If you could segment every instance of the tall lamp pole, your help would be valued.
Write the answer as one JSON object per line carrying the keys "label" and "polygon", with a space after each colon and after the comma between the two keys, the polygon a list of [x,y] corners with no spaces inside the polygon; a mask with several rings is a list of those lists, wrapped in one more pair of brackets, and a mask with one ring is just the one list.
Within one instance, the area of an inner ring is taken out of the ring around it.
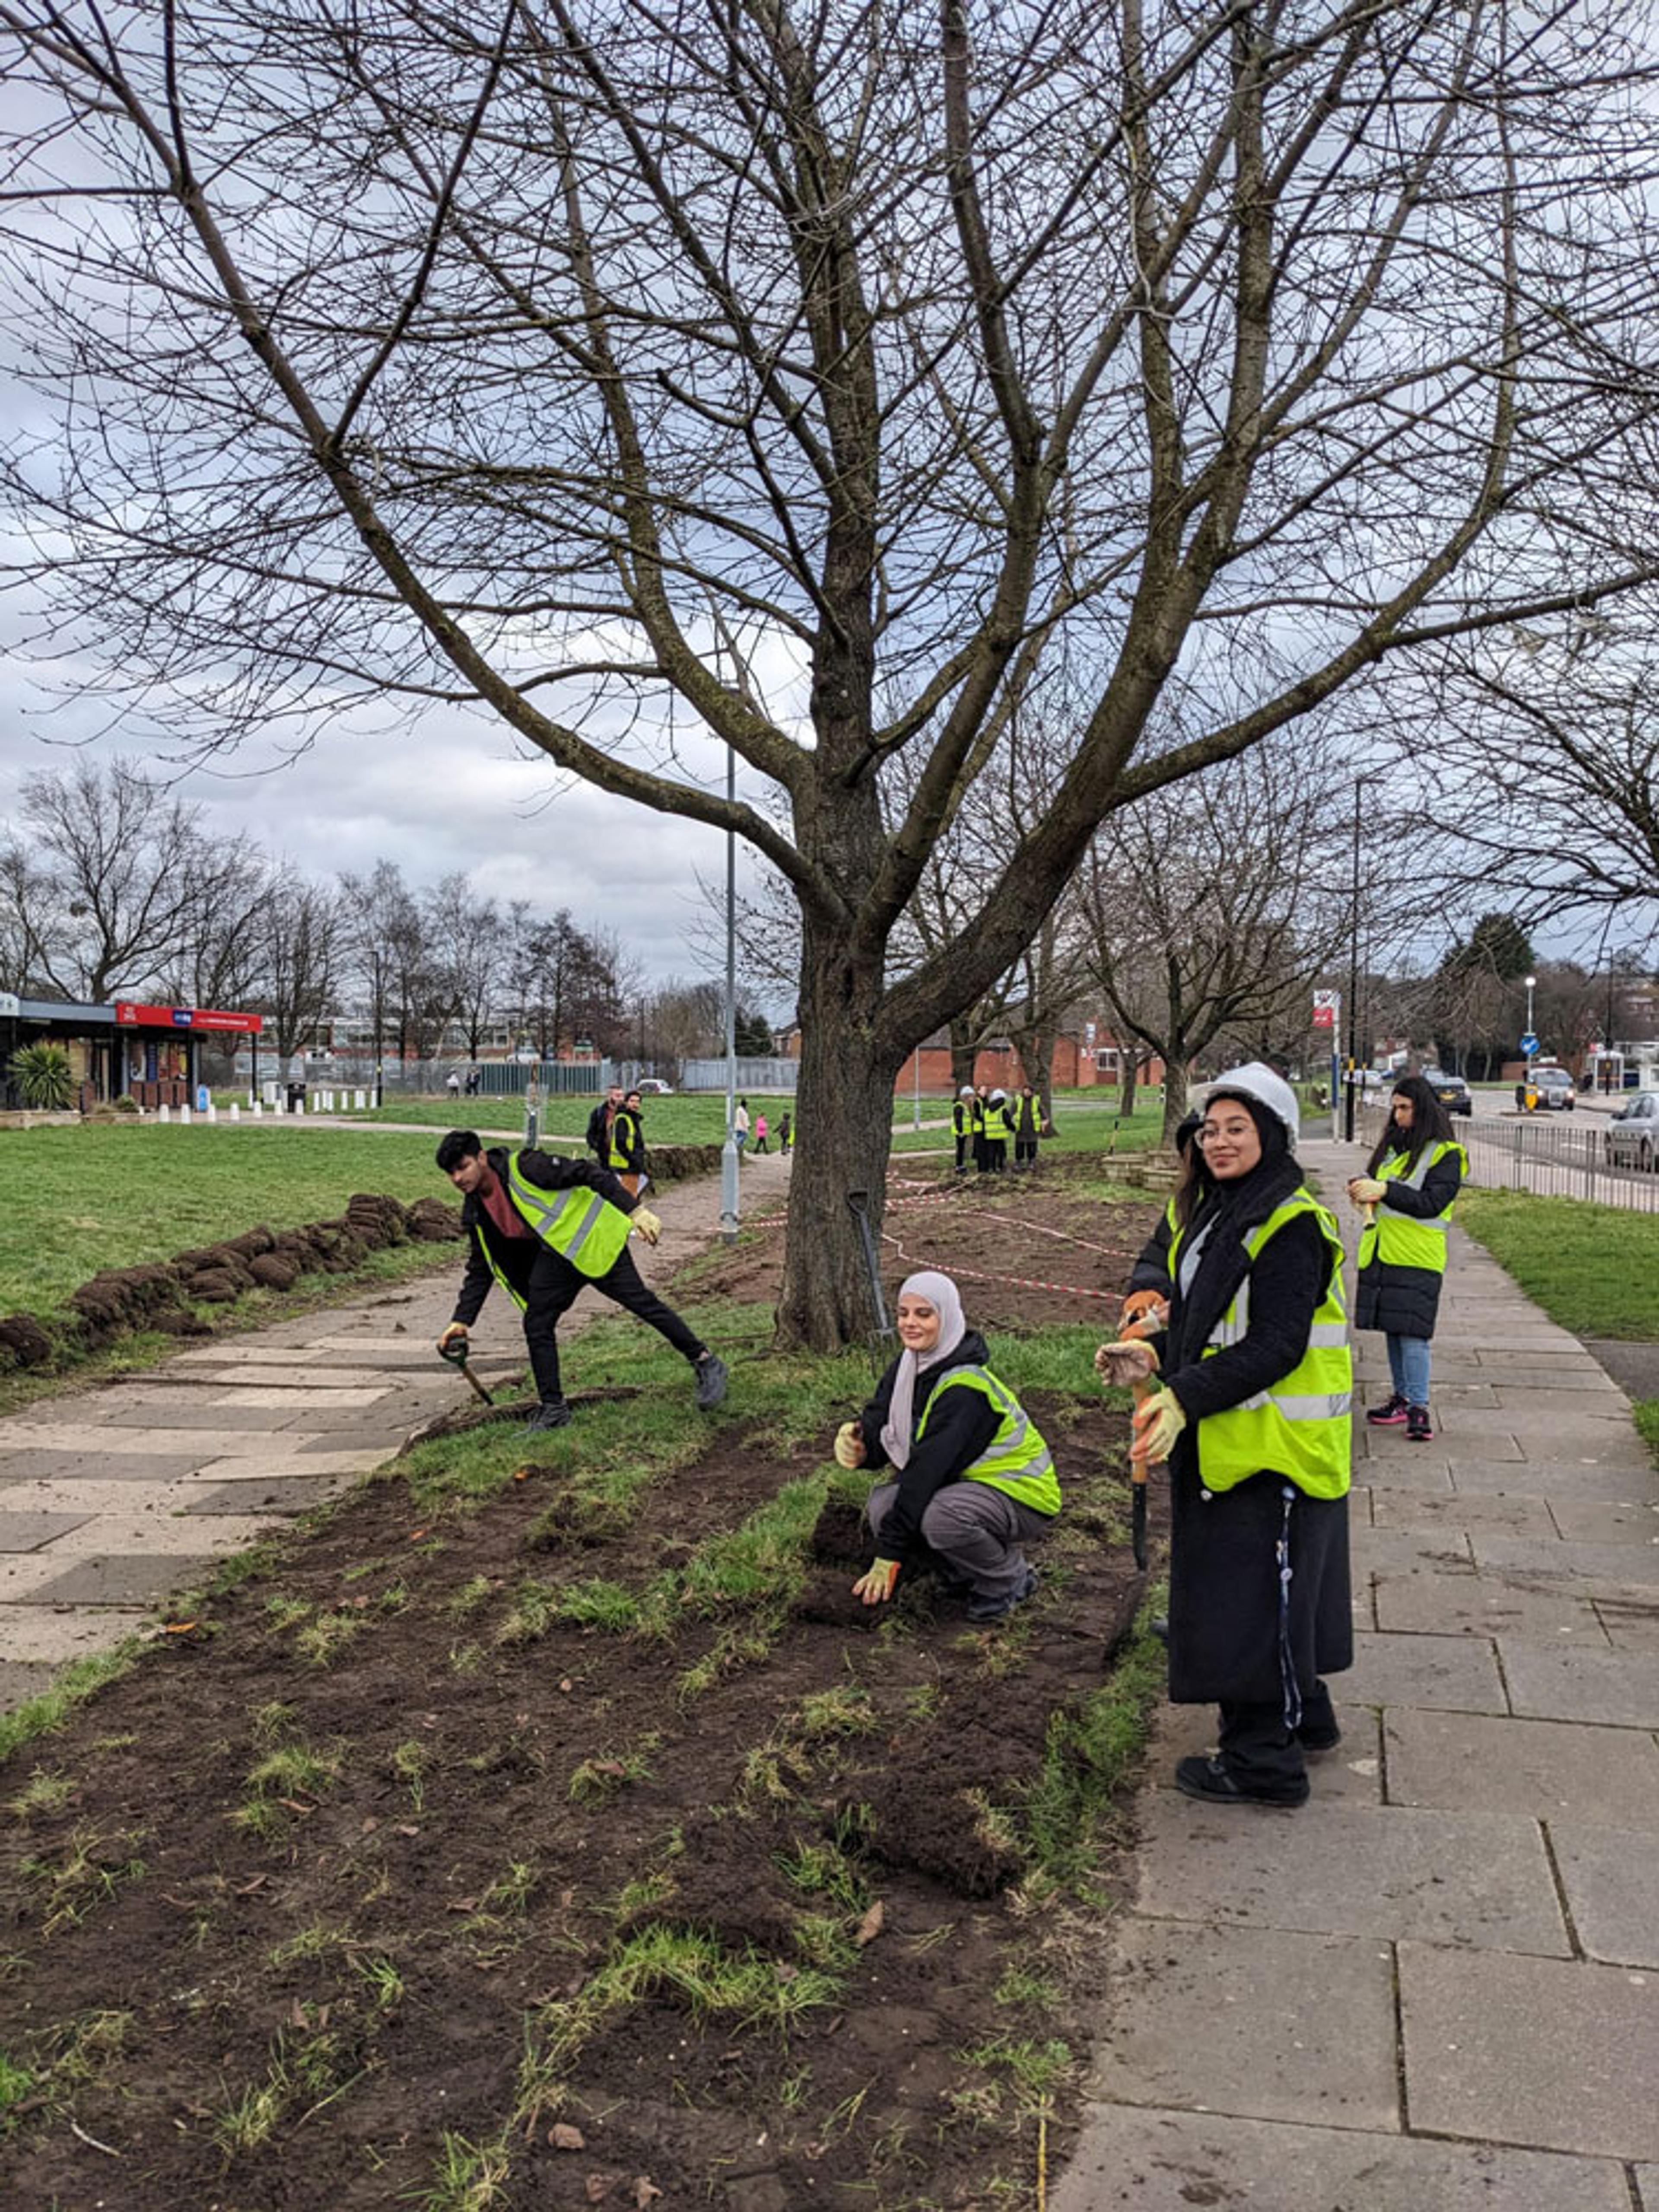
{"label": "tall lamp pole", "polygon": [[1358,1082],[1357,1055],[1358,1036],[1358,1006],[1360,921],[1361,793],[1365,784],[1379,780],[1376,772],[1366,772],[1355,776],[1352,849],[1351,903],[1351,934],[1347,1020],[1346,1074],[1344,1121],[1344,1139],[1352,1141],[1355,1133],[1356,1097]]}
{"label": "tall lamp pole", "polygon": [[[734,1243],[739,1227],[739,1154],[735,1127],[736,1081],[735,1002],[735,830],[728,827],[726,847],[726,1130],[722,1156],[720,1226],[724,1243]],[[735,751],[728,745],[727,799],[729,805],[735,810]]]}
{"label": "tall lamp pole", "polygon": [[1524,1044],[1525,1048],[1524,1058],[1525,1061],[1524,1079],[1529,1091],[1531,1087],[1535,1047],[1534,1027],[1534,996],[1536,981],[1535,975],[1528,974],[1524,979],[1527,999]]}

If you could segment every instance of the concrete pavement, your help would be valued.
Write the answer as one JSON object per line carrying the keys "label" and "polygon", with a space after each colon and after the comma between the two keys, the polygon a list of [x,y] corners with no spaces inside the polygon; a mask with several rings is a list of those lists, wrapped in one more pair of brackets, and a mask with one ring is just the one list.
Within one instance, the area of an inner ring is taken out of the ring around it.
{"label": "concrete pavement", "polygon": [[[1399,1431],[1359,1431],[1352,1514],[1358,1663],[1333,1683],[1345,1740],[1314,1767],[1313,1798],[1295,1813],[1208,1808],[1172,1790],[1174,1759],[1212,1741],[1208,1711],[1165,1708],[1139,1805],[1141,1842],[1115,1943],[1110,2014],[1100,2021],[1086,2128],[1051,2212],[1187,2212],[1194,2204],[1316,2212],[1659,2212],[1659,1481],[1620,1392],[1588,1352],[1531,1304],[1486,1254],[1455,1231],[1434,1358],[1435,1441],[1413,1446]],[[1314,1142],[1303,1153],[1357,1237],[1341,1189],[1359,1149]],[[1356,1339],[1362,1397],[1372,1404],[1389,1389],[1382,1339]]]}
{"label": "concrete pavement", "polygon": [[[44,1399],[0,1421],[0,1708],[37,1693],[63,1662],[109,1649],[155,1619],[170,1593],[186,1589],[220,1560],[362,1477],[397,1449],[411,1428],[468,1397],[464,1382],[434,1358],[434,1341],[449,1316],[465,1256],[461,1246],[438,1247],[432,1275],[191,1349],[143,1374]],[[656,1203],[665,1230],[656,1252],[633,1247],[647,1279],[662,1280],[677,1263],[705,1249],[719,1229],[720,1179],[716,1175],[667,1186]],[[525,1351],[515,1309],[493,1297],[474,1333],[476,1370],[489,1387],[525,1371]],[[744,1211],[769,1206],[782,1194],[790,1164],[770,1154],[743,1163]],[[616,1309],[585,1291],[563,1328]]]}

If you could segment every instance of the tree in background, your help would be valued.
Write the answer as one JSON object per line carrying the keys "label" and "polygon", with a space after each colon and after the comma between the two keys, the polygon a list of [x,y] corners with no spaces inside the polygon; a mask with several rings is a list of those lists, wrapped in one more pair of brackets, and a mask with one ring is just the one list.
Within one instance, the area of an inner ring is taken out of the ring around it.
{"label": "tree in background", "polygon": [[[1567,0],[1540,22],[1479,0],[1189,8],[1071,0],[1034,12],[957,0],[695,3],[678,16],[603,0],[518,0],[489,24],[451,0],[382,0],[342,14],[237,0],[115,13],[82,0],[13,0],[0,31],[21,128],[8,173],[14,362],[37,394],[12,419],[57,420],[5,465],[56,637],[95,641],[112,684],[167,697],[170,728],[217,745],[275,714],[319,720],[390,698],[483,704],[559,768],[624,799],[741,835],[789,882],[800,913],[801,1109],[815,1133],[793,1180],[780,1334],[828,1346],[862,1332],[869,1294],[845,1191],[884,1192],[893,1078],[909,1050],[1011,970],[1106,819],[1297,723],[1389,655],[1436,653],[1459,632],[1595,605],[1658,570],[1650,495],[1653,51],[1626,0]],[[1062,659],[1085,700],[1060,771],[948,945],[907,968],[890,951],[923,867],[981,777],[998,783],[1004,733]],[[710,736],[743,765],[735,803],[695,745]],[[908,754],[907,803],[884,809],[882,787]]]}
{"label": "tree in background", "polygon": [[263,985],[252,1006],[264,1015],[280,1067],[316,1039],[325,1018],[334,1011],[349,934],[349,909],[344,892],[332,886],[307,881],[292,869],[276,881],[263,912],[258,943]]}
{"label": "tree in background", "polygon": [[1334,810],[1331,785],[1315,755],[1285,747],[1263,748],[1225,777],[1212,773],[1115,817],[1095,838],[1079,886],[1080,954],[1123,1035],[1164,1062],[1164,1140],[1170,1143],[1184,1111],[1193,1064],[1223,1038],[1247,1057],[1270,1057],[1291,1038],[1306,1043],[1312,986],[1350,936],[1351,900],[1341,881],[1348,826]]}
{"label": "tree in background", "polygon": [[1432,1016],[1438,1056],[1446,1064],[1481,1078],[1493,1074],[1504,1060],[1515,1056],[1524,1018],[1524,992],[1519,980],[1535,970],[1534,953],[1528,935],[1512,914],[1493,911],[1482,915],[1466,939],[1451,948],[1440,963],[1433,982]]}
{"label": "tree in background", "polygon": [[[137,764],[118,757],[102,764],[83,757],[70,769],[34,774],[23,781],[19,808],[21,827],[0,843],[0,880],[10,913],[0,936],[16,972],[58,997],[94,1002],[139,994],[167,970],[189,977],[204,962],[223,961],[232,936],[256,902],[265,863],[243,839],[208,836],[199,812]],[[191,993],[190,1004],[215,1003]]]}

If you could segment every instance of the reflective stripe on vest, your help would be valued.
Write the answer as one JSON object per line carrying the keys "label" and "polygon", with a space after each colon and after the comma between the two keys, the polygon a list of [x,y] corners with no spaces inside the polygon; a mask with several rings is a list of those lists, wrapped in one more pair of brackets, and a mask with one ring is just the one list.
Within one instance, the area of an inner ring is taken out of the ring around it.
{"label": "reflective stripe on vest", "polygon": [[537,1236],[585,1275],[592,1279],[607,1273],[627,1243],[629,1232],[628,1217],[597,1192],[580,1184],[561,1190],[548,1190],[526,1181],[519,1173],[516,1160],[509,1164],[507,1184],[516,1208]]}
{"label": "reflective stripe on vest", "polygon": [[[1379,1202],[1375,1222],[1362,1232],[1358,1257],[1362,1270],[1376,1260],[1386,1266],[1413,1267],[1443,1275],[1447,1263],[1447,1231],[1455,1205],[1455,1194],[1438,1215],[1426,1218],[1407,1215]],[[1432,1168],[1449,1154],[1456,1155],[1462,1175],[1468,1175],[1468,1156],[1460,1143],[1451,1139],[1424,1150],[1408,1170],[1406,1153],[1392,1153],[1376,1170],[1378,1181],[1395,1182],[1420,1193]]]}
{"label": "reflective stripe on vest", "polygon": [[[1303,1187],[1243,1237],[1244,1249],[1252,1265],[1271,1237],[1292,1219],[1311,1212],[1322,1231],[1330,1257],[1328,1285],[1315,1314],[1306,1349],[1295,1366],[1267,1390],[1197,1422],[1196,1437],[1200,1480],[1206,1490],[1223,1492],[1261,1471],[1279,1473],[1312,1497],[1337,1498],[1351,1486],[1352,1431],[1352,1354],[1341,1276],[1342,1247],[1333,1217]],[[1204,1348],[1203,1358],[1212,1357],[1242,1340],[1249,1326],[1250,1278],[1248,1273]]]}
{"label": "reflective stripe on vest", "polygon": [[999,1416],[999,1427],[985,1450],[955,1478],[985,1482],[1040,1513],[1052,1515],[1060,1511],[1060,1494],[1052,1455],[1043,1437],[1008,1388],[987,1368],[965,1366],[948,1370],[935,1385],[916,1428],[916,1442],[921,1442],[934,1408],[947,1389],[969,1388],[986,1398]]}

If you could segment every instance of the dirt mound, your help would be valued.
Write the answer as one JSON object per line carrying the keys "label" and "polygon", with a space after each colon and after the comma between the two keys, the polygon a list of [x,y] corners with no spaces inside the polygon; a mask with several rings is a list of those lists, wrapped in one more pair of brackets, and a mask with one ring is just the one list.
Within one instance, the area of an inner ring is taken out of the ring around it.
{"label": "dirt mound", "polygon": [[410,1208],[387,1194],[356,1194],[350,1199],[344,1217],[278,1232],[264,1224],[210,1247],[188,1249],[167,1261],[102,1271],[71,1292],[63,1320],[18,1312],[0,1322],[0,1370],[67,1365],[135,1332],[155,1330],[182,1337],[212,1333],[195,1307],[229,1304],[253,1288],[288,1292],[308,1273],[345,1273],[358,1268],[369,1252],[413,1238],[428,1242],[451,1241],[462,1236],[458,1209],[428,1196]]}

